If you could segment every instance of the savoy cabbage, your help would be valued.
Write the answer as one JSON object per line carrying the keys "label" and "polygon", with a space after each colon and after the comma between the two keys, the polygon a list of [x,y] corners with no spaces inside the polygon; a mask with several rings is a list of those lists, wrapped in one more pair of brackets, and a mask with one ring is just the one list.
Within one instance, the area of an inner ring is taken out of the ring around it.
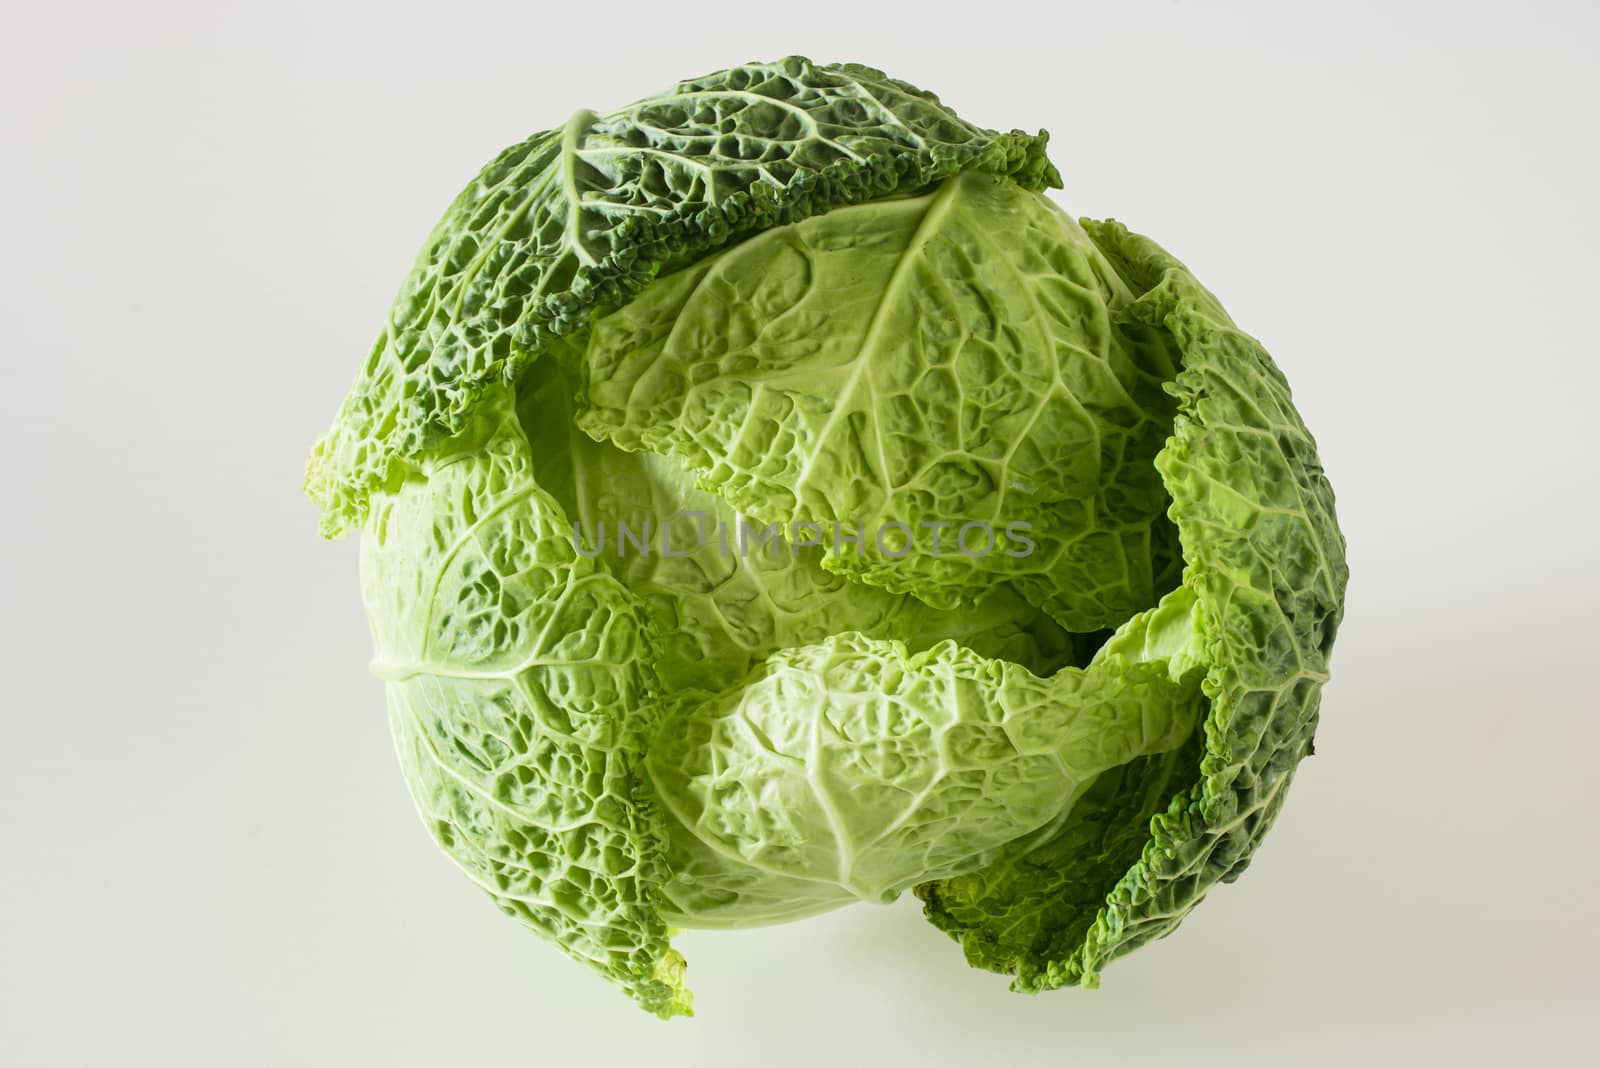
{"label": "savoy cabbage", "polygon": [[586,112],[503,153],[458,197],[425,246],[333,427],[314,449],[306,482],[330,536],[360,530],[362,587],[402,766],[425,823],[445,852],[507,911],[664,1017],[691,1009],[672,929],[766,924],[913,890],[975,965],[1012,974],[1016,990],[1095,984],[1106,961],[1171,931],[1212,886],[1241,873],[1310,747],[1347,574],[1330,489],[1280,371],[1177,260],[1116,223],[1071,219],[1040,191],[1060,184],[1040,134],[998,133],[965,123],[932,96],[868,68],[789,59],[720,71],[609,114]]}

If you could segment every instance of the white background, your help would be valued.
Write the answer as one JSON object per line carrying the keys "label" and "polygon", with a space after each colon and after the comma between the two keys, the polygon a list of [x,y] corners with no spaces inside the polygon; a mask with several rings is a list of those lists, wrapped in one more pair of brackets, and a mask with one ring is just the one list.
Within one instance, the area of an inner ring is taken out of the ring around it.
{"label": "white background", "polygon": [[[286,3],[29,4],[8,14],[0,45],[4,105],[0,513],[0,765],[0,1061],[16,1065],[916,1064],[1578,1063],[1599,989],[1596,833],[1596,336],[1600,336],[1594,4],[965,4],[565,4]],[[1112,966],[1103,990],[1012,996],[902,902],[764,931],[684,936],[700,1016],[661,1024],[501,916],[426,840],[395,766],[357,594],[354,544],[322,544],[299,486],[305,449],[330,419],[419,243],[452,196],[497,150],[586,106],[616,106],[690,75],[788,52],[867,62],[929,89],[982,125],[1050,129],[1072,211],[1121,218],[1185,259],[1285,368],[1339,497],[1353,575],[1320,737],[1274,833],[1241,883],[1217,890],[1175,936]]]}

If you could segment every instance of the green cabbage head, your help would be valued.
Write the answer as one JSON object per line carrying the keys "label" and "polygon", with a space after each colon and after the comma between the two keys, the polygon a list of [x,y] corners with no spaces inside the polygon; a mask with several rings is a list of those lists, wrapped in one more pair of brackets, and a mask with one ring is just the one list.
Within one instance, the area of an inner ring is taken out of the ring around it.
{"label": "green cabbage head", "polygon": [[1215,884],[1237,877],[1279,810],[1298,761],[1309,753],[1346,580],[1343,544],[1314,444],[1275,365],[1177,259],[1116,223],[1072,219],[1040,191],[1060,183],[1039,136],[969,125],[930,95],[861,65],[819,66],[794,57],[713,73],[611,113],[587,111],[500,154],[457,199],[426,244],[331,430],[315,446],[306,483],[331,536],[359,530],[363,590],[402,768],[428,830],[459,867],[506,911],[663,1017],[691,1011],[673,929],[762,925],[913,891],[974,965],[1011,974],[1020,991],[1096,983],[1105,962],[1170,932]]}

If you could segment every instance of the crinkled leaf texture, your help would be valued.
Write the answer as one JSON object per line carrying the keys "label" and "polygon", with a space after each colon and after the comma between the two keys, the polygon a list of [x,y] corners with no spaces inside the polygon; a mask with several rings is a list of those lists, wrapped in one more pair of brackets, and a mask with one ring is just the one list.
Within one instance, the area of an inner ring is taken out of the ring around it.
{"label": "crinkled leaf texture", "polygon": [[[712,74],[610,115],[586,113],[501,155],[456,202],[431,239],[307,477],[329,534],[362,529],[362,583],[401,764],[424,821],[444,850],[498,905],[664,1017],[691,1010],[669,925],[741,927],[914,890],[974,964],[1013,974],[1020,991],[1095,981],[1108,959],[1169,932],[1213,885],[1242,871],[1309,747],[1347,575],[1330,490],[1280,373],[1180,263],[1115,224],[1073,221],[1037,192],[1056,179],[1037,138],[970,127],[928,95],[861,66],[821,67],[794,58]],[[974,556],[954,529],[905,553],[866,534],[853,552],[833,522],[916,531],[946,518],[1000,529],[991,550]],[[786,530],[754,554],[702,536],[746,517]],[[584,536],[641,530],[650,550],[585,552]],[[1020,520],[1037,552],[1011,554]],[[799,541],[796,522],[817,523],[820,540]]]}
{"label": "crinkled leaf texture", "polygon": [[1170,751],[1191,734],[1200,713],[1199,673],[1135,655],[1099,656],[1087,670],[1064,669],[1044,679],[1015,663],[983,657],[950,640],[913,655],[900,643],[850,634],[772,655],[744,684],[715,695],[680,693],[671,697],[647,759],[650,780],[672,817],[666,913],[680,925],[734,927],[785,921],[857,901],[889,902],[922,881],[981,868],[1059,822],[1099,774],[1148,754]]}
{"label": "crinkled leaf texture", "polygon": [[[705,574],[617,575],[580,557],[563,535],[562,482],[545,455],[542,487],[532,465],[551,425],[529,368],[600,309],[627,304],[661,269],[672,269],[750,233],[853,203],[920,189],[956,173],[979,169],[1033,188],[1060,183],[1043,152],[1044,136],[989,131],[964,122],[932,95],[859,65],[821,66],[794,57],[712,73],[610,114],[584,113],[503,153],[457,198],[425,246],[333,426],[312,451],[305,484],[331,537],[362,527],[364,588],[399,751],[414,798],[436,840],[506,910],[664,1015],[689,1012],[688,996],[658,912],[665,832],[642,780],[642,758],[656,712],[647,696],[665,680],[728,686],[770,651],[835,624],[925,645],[954,634],[1033,663],[1063,662],[1069,642],[1033,608],[1005,596],[954,626],[911,597],[853,597],[812,558],[793,568],[740,565],[732,583]],[[825,621],[808,610],[817,599],[834,605]],[[525,423],[514,410],[531,397],[535,410]],[[745,602],[793,610],[744,612]]]}
{"label": "crinkled leaf texture", "polygon": [[1055,841],[977,872],[919,887],[930,921],[959,939],[974,965],[1015,975],[1014,989],[1034,991],[1075,983],[1093,987],[1105,962],[1169,933],[1215,884],[1237,878],[1274,820],[1299,761],[1309,754],[1348,575],[1332,494],[1310,436],[1292,403],[1286,380],[1259,344],[1241,331],[1185,267],[1150,241],[1115,223],[1083,220],[1089,235],[1140,295],[1127,313],[1173,337],[1183,366],[1171,388],[1179,404],[1173,439],[1155,461],[1172,498],[1186,562],[1184,585],[1195,596],[1195,626],[1210,707],[1202,735],[1187,749],[1135,762],[1098,782]]}
{"label": "crinkled leaf texture", "polygon": [[376,648],[373,671],[386,681],[392,730],[412,797],[435,840],[500,907],[618,983],[647,1009],[665,1016],[690,1010],[680,958],[670,947],[655,901],[664,878],[664,829],[643,794],[642,759],[651,725],[644,699],[652,654],[647,626],[630,592],[578,553],[565,533],[561,509],[535,482],[526,438],[517,423],[509,390],[487,391],[467,430],[393,491],[377,496],[362,535],[362,585]]}
{"label": "crinkled leaf texture", "polygon": [[[1132,295],[1074,221],[1049,200],[989,175],[971,172],[917,196],[847,207],[760,235],[654,284],[627,307],[596,322],[585,358],[587,408],[577,417],[581,428],[624,449],[666,452],[700,473],[704,485],[762,523],[821,520],[829,569],[951,609],[1007,582],[1074,632],[1119,625],[1174,582],[1179,551],[1153,460],[1171,428],[1172,400],[1162,388],[1177,370],[1159,336],[1122,330],[1117,311]],[[1011,553],[1005,530],[1025,523],[1034,551]],[[877,537],[890,522],[914,533],[909,543]],[[1000,545],[979,557],[988,535],[969,522],[987,522]],[[854,549],[834,541],[854,527],[866,528]]]}
{"label": "crinkled leaf texture", "polygon": [[542,132],[500,154],[457,198],[426,243],[332,428],[318,442],[308,463],[306,491],[323,509],[324,533],[338,536],[360,525],[371,492],[404,477],[404,465],[462,426],[483,390],[494,383],[509,384],[552,338],[583,328],[592,309],[626,303],[662,269],[761,229],[928,184],[969,169],[1004,175],[1032,189],[1060,182],[1044,154],[1045,135],[993,132],[964,122],[931,95],[859,64],[818,66],[799,56],[772,63],[744,65],[689,81],[615,112],[578,111],[562,129]]}
{"label": "crinkled leaf texture", "polygon": [[[1076,661],[1070,634],[1013,590],[1003,586],[958,611],[939,610],[915,597],[860,583],[829,569],[825,548],[775,540],[767,547],[738,552],[739,515],[724,499],[696,485],[693,475],[667,457],[646,451],[628,452],[579,432],[574,416],[574,379],[548,359],[530,370],[522,386],[521,414],[536,460],[536,476],[562,506],[583,545],[642,602],[655,626],[658,650],[652,664],[662,695],[692,690],[716,693],[741,685],[769,654],[850,633],[903,644],[914,653],[950,639],[983,656],[1011,661],[1043,675]],[[649,528],[649,552],[617,552],[620,527],[638,536]]]}

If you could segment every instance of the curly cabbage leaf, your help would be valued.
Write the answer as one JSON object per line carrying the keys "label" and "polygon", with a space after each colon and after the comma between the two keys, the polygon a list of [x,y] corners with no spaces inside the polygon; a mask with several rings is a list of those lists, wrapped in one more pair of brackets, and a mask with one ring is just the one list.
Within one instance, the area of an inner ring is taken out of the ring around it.
{"label": "curly cabbage leaf", "polygon": [[[1072,219],[1045,198],[984,174],[968,174],[920,195],[847,208],[762,234],[658,282],[625,308],[596,322],[585,356],[586,406],[578,426],[625,449],[662,451],[699,473],[705,486],[760,522],[820,521],[829,552],[823,566],[945,608],[974,600],[999,583],[1009,583],[1072,631],[1091,631],[1120,623],[1176,583],[1177,541],[1153,459],[1170,431],[1173,405],[1162,386],[1177,370],[1156,334],[1135,340],[1120,329],[1115,310],[1133,298]],[[1014,552],[1005,531],[1023,523],[1034,549]],[[859,546],[837,545],[836,532],[861,536]]]}
{"label": "curly cabbage leaf", "polygon": [[985,658],[951,640],[912,656],[901,643],[851,634],[774,654],[743,684],[716,695],[682,693],[671,696],[646,760],[650,778],[672,820],[665,915],[682,926],[739,927],[794,919],[855,901],[890,902],[919,882],[984,867],[1061,819],[1100,773],[1147,754],[1171,750],[1191,734],[1200,713],[1199,674],[1190,665],[1104,656],[1088,671],[1063,671],[1042,679],[1018,664]]}
{"label": "curly cabbage leaf", "polygon": [[1060,183],[1044,154],[1045,134],[999,133],[970,125],[927,93],[859,64],[818,66],[799,56],[767,64],[748,64],[704,76],[610,113],[578,110],[561,129],[542,132],[501,153],[460,193],[423,247],[334,424],[314,448],[307,470],[306,492],[322,507],[324,534],[337,537],[360,525],[370,493],[403,477],[404,464],[461,427],[487,385],[514,383],[527,362],[554,338],[584,328],[591,310],[631,300],[666,265],[684,262],[746,234],[853,203],[921,187],[968,169],[1005,175],[1031,189]]}
{"label": "curly cabbage leaf", "polygon": [[502,908],[620,985],[650,1011],[668,1015],[690,1008],[679,956],[670,948],[656,899],[665,878],[665,828],[646,797],[642,765],[651,726],[647,690],[652,635],[632,593],[576,551],[562,533],[561,510],[533,479],[530,455],[508,391],[487,393],[472,423],[452,447],[422,462],[416,475],[376,500],[362,535],[362,585],[376,648],[373,671],[386,682],[392,731],[411,792],[428,829],[457,865]]}
{"label": "curly cabbage leaf", "polygon": [[1282,805],[1298,762],[1310,753],[1348,574],[1331,489],[1281,373],[1259,344],[1241,331],[1185,267],[1151,242],[1114,223],[1083,220],[1086,231],[1141,296],[1128,313],[1174,339],[1183,367],[1171,388],[1180,405],[1173,438],[1155,461],[1170,492],[1186,563],[1183,588],[1192,591],[1208,709],[1200,750],[1180,765],[1158,758],[1116,773],[1081,809],[1057,841],[975,873],[918,887],[931,922],[960,939],[970,963],[1017,976],[1013,987],[1031,992],[1074,983],[1093,987],[1106,961],[1170,933],[1215,884],[1238,878]]}
{"label": "curly cabbage leaf", "polygon": [[1170,932],[1214,884],[1237,877],[1268,828],[1311,741],[1347,576],[1331,492],[1281,373],[1178,261],[1116,224],[1071,220],[1038,192],[1056,179],[1037,139],[971,127],[930,96],[862,66],[820,67],[794,57],[713,74],[606,116],[584,112],[491,163],[440,223],[336,422],[313,452],[307,483],[330,535],[360,525],[363,589],[403,770],[427,828],[451,858],[505,910],[663,1017],[691,1011],[671,928],[767,924],[914,890],[974,965],[1009,973],[1020,991],[1096,982],[1108,960]]}

